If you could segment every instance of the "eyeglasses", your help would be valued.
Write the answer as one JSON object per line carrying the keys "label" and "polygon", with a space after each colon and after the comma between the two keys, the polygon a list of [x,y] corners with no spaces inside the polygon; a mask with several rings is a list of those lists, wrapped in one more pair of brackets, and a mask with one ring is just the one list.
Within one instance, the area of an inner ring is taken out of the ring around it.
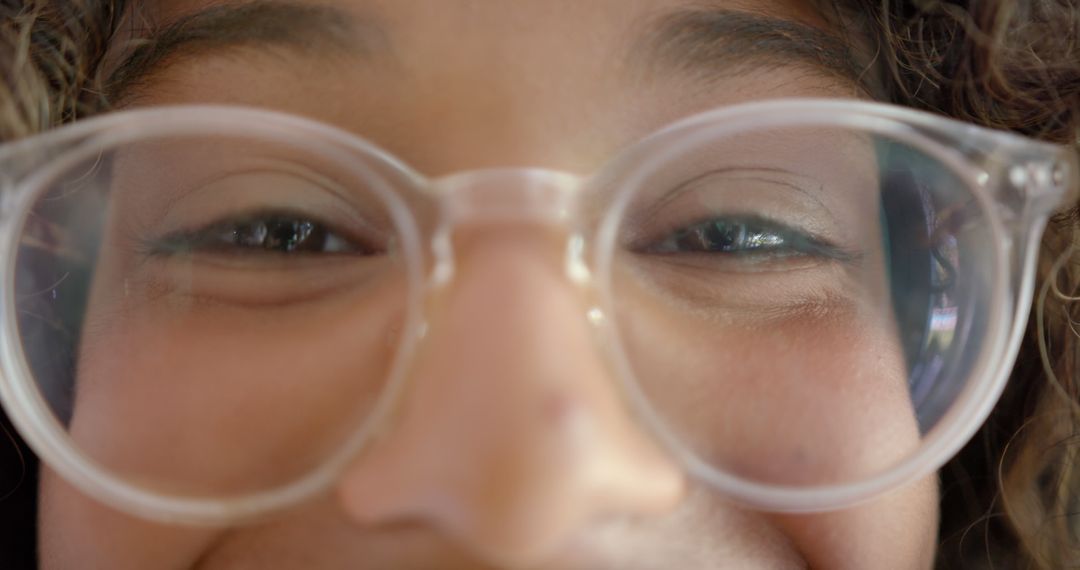
{"label": "eyeglasses", "polygon": [[984,420],[1002,390],[1025,327],[1039,237],[1050,213],[1077,190],[1077,161],[1068,149],[896,107],[866,102],[791,99],[727,107],[683,120],[624,150],[588,177],[540,169],[491,169],[427,178],[363,139],[316,122],[269,111],[217,106],[165,107],[108,114],[0,148],[0,250],[4,257],[1,398],[10,417],[43,460],[83,492],[137,515],[168,521],[221,524],[291,505],[327,488],[380,429],[392,429],[392,414],[409,380],[408,366],[424,343],[425,303],[471,270],[458,262],[470,243],[485,243],[526,227],[545,232],[566,279],[580,286],[584,310],[628,406],[691,474],[736,501],[768,511],[816,511],[845,507],[932,472],[958,450]]}

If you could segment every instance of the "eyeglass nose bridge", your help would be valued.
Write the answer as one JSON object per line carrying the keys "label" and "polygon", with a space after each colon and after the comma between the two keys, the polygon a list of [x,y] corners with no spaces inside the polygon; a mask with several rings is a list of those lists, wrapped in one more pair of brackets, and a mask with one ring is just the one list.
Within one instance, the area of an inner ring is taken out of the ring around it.
{"label": "eyeglass nose bridge", "polygon": [[432,181],[431,189],[440,202],[444,224],[452,226],[468,223],[514,222],[565,223],[571,219],[576,194],[582,184],[582,177],[566,172],[536,168],[493,168],[458,172]]}
{"label": "eyeglass nose bridge", "polygon": [[[432,239],[432,249],[436,263],[431,276],[431,285],[436,288],[447,284],[454,275],[453,233],[458,227],[494,224],[527,224],[569,227],[575,218],[577,199],[584,182],[583,177],[571,173],[549,169],[524,167],[526,168],[497,168],[465,171],[452,174],[433,180],[428,189],[436,197],[440,208],[440,221]],[[588,280],[588,272],[582,259],[584,246],[581,236],[572,235],[568,244],[566,267],[568,277],[576,283]]]}

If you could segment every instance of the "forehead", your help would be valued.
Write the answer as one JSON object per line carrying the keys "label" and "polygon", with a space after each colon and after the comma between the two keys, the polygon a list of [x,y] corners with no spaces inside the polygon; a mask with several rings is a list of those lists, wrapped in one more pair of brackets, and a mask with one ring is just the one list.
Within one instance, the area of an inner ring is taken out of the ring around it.
{"label": "forehead", "polygon": [[641,17],[679,10],[696,9],[733,10],[788,19],[827,30],[828,25],[813,0],[591,0],[583,2],[578,0],[242,0],[147,0],[134,4],[140,15],[156,23],[170,22],[211,7],[227,5],[298,5],[328,7],[353,16],[382,17],[388,22],[406,23],[411,27],[430,30],[443,29],[464,23],[479,28],[487,21],[496,25],[487,31],[494,34],[535,30],[536,26],[514,29],[510,23],[517,21],[523,24],[557,20],[562,28],[591,28],[603,35],[606,29],[620,27]]}
{"label": "forehead", "polygon": [[[536,162],[514,154],[534,156],[537,146],[551,147],[551,140],[573,141],[565,156],[592,163],[589,151],[616,146],[672,120],[703,109],[759,98],[791,96],[858,96],[860,68],[843,32],[832,27],[804,0],[793,1],[551,0],[480,1],[476,0],[320,0],[235,2],[198,0],[162,0],[141,6],[137,20],[148,23],[134,34],[149,38],[139,54],[120,67],[117,98],[130,104],[221,102],[265,106],[307,115],[359,132],[403,156],[422,151],[415,135],[460,140],[442,147],[439,156],[456,163],[453,149],[473,151],[494,163]],[[440,165],[418,165],[433,174]]]}
{"label": "forehead", "polygon": [[137,4],[139,25],[131,28],[135,35],[193,47],[215,45],[288,45],[296,51],[326,51],[329,46],[373,56],[398,56],[408,60],[432,55],[432,47],[446,65],[463,59],[496,70],[525,71],[532,65],[542,68],[561,63],[569,74],[592,62],[646,65],[664,62],[680,69],[696,63],[726,64],[730,68],[750,60],[780,64],[802,64],[845,79],[857,80],[860,73],[841,31],[832,28],[806,0],[715,0],[706,3],[669,0],[593,0],[589,2],[518,0],[511,2],[464,0],[245,0],[158,0],[149,4]]}

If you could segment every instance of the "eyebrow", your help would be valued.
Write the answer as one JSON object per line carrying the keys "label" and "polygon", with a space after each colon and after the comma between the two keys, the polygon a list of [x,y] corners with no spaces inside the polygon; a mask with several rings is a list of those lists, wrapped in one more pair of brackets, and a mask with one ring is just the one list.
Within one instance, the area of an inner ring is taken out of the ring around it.
{"label": "eyebrow", "polygon": [[[365,20],[330,5],[303,5],[290,0],[255,0],[250,2],[217,5],[182,17],[139,40],[110,76],[105,93],[115,103],[122,100],[161,68],[183,57],[241,47],[280,48],[299,55],[350,55],[369,59],[390,53],[390,42],[382,26],[373,20]],[[848,42],[823,30],[793,21],[750,12],[708,7],[692,7],[669,12],[650,22],[628,53],[634,66],[670,73],[677,71],[708,81],[735,73],[761,70],[761,66],[780,67],[802,66],[864,87],[865,66],[857,65]]]}
{"label": "eyebrow", "polygon": [[213,6],[182,17],[159,29],[153,29],[143,33],[143,38],[134,40],[131,50],[112,73],[107,84],[106,93],[113,102],[121,100],[156,71],[183,56],[222,51],[239,47],[282,48],[300,55],[349,55],[369,58],[386,49],[388,44],[381,27],[374,22],[362,20],[331,6],[298,4],[290,1],[258,0],[251,2]]}
{"label": "eyebrow", "polygon": [[664,15],[651,24],[650,30],[631,52],[647,66],[669,72],[674,69],[704,80],[715,79],[721,70],[726,74],[780,67],[802,66],[866,88],[867,66],[857,63],[851,44],[840,37],[806,24],[756,13],[716,8],[691,8]]}

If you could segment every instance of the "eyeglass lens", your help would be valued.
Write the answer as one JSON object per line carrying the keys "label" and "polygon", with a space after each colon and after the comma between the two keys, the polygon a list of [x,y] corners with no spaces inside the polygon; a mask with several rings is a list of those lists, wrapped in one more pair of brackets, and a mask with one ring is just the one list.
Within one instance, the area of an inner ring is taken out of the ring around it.
{"label": "eyeglass lens", "polygon": [[[411,288],[401,226],[388,202],[358,170],[302,145],[244,135],[163,136],[113,145],[55,170],[24,222],[15,274],[20,337],[37,388],[80,451],[122,479],[156,491],[195,496],[233,495],[272,489],[296,480],[326,461],[369,419],[403,341]],[[918,449],[964,389],[983,349],[994,252],[986,218],[967,183],[934,153],[888,137],[851,128],[795,126],[724,134],[686,146],[634,184],[587,187],[579,225],[590,240],[605,216],[617,216],[610,280],[612,317],[635,382],[661,420],[696,457],[719,470],[758,482],[797,487],[854,482],[890,468]],[[414,188],[395,188],[425,233],[436,206]]]}

